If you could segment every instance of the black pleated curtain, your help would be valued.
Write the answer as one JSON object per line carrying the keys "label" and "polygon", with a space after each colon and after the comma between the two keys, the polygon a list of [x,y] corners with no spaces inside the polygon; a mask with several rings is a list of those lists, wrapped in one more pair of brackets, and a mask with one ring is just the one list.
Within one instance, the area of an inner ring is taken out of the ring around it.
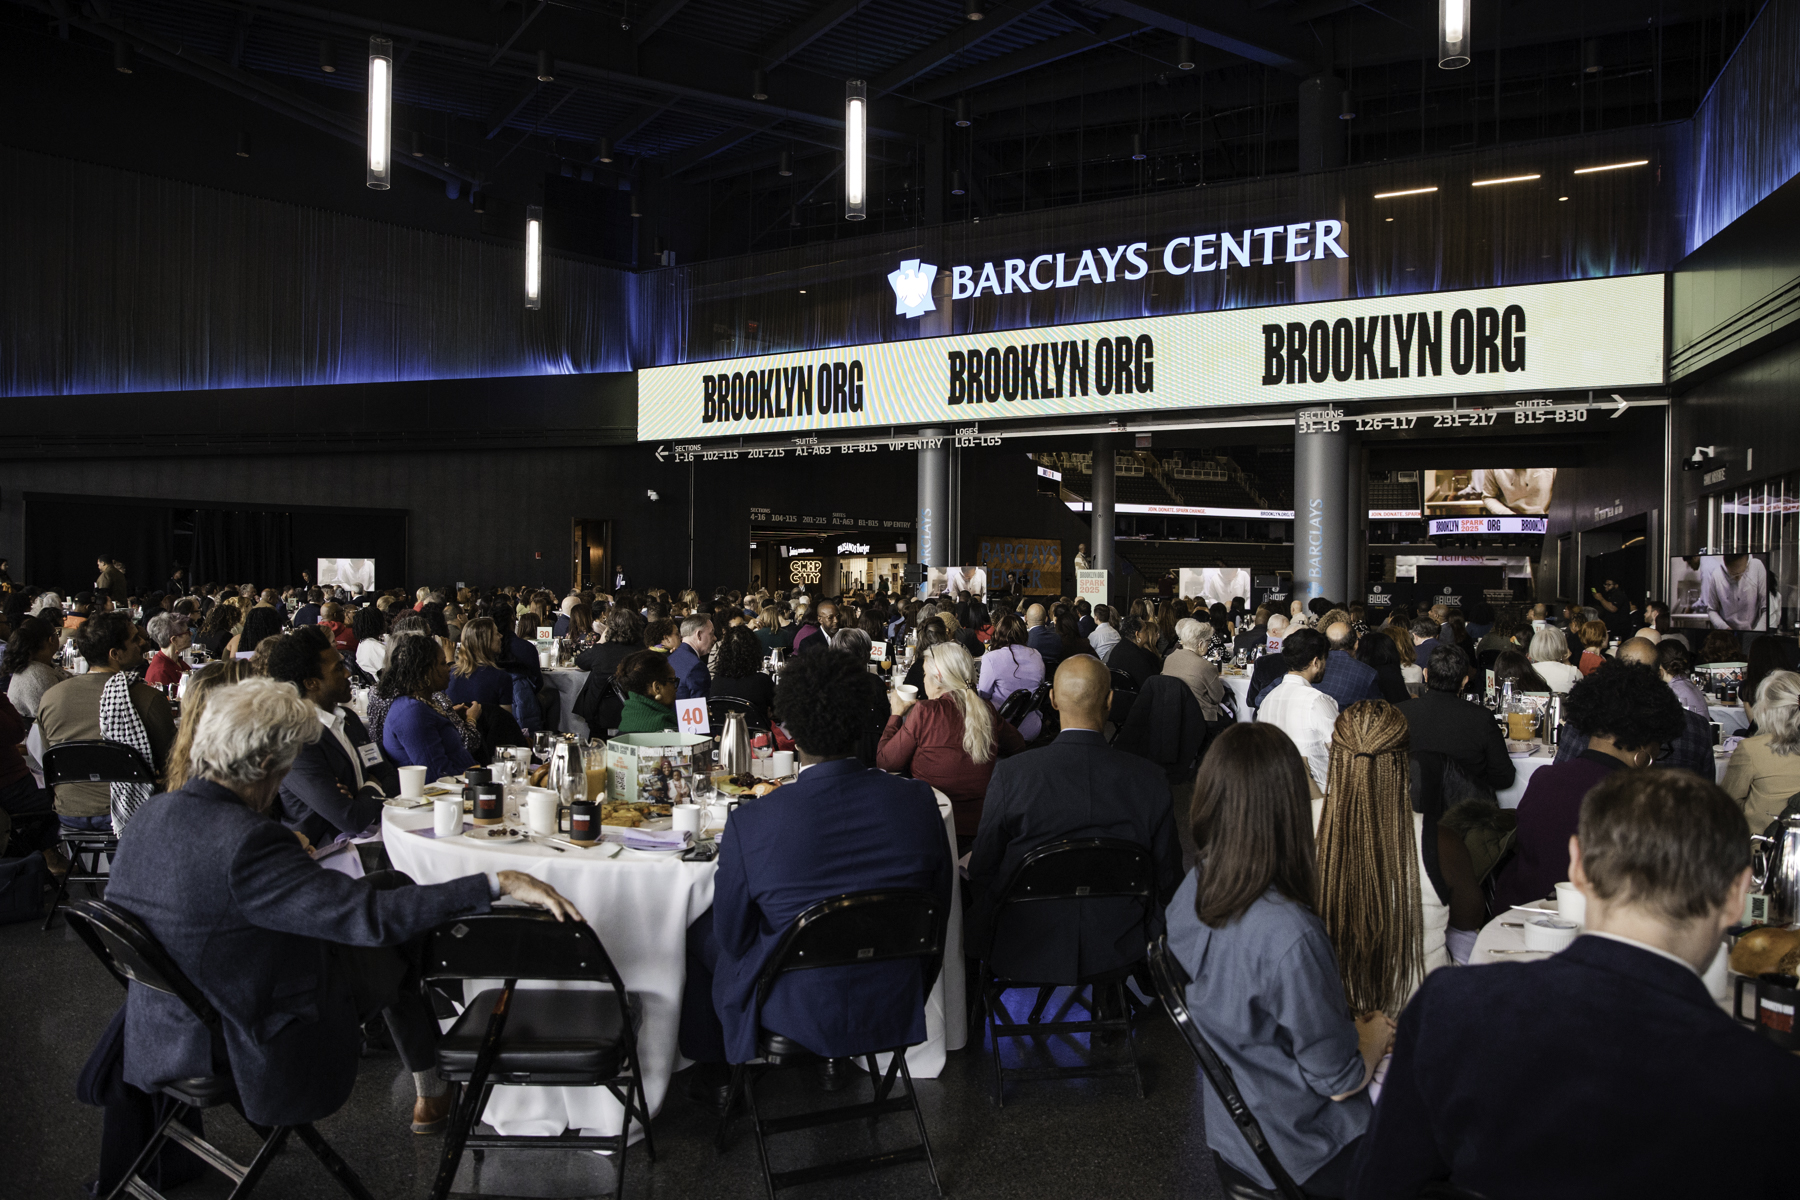
{"label": "black pleated curtain", "polygon": [[290,512],[270,510],[199,509],[196,513],[193,565],[189,577],[196,581],[234,584],[253,583],[260,587],[282,587],[298,584],[300,567],[295,564],[293,554],[293,516]]}

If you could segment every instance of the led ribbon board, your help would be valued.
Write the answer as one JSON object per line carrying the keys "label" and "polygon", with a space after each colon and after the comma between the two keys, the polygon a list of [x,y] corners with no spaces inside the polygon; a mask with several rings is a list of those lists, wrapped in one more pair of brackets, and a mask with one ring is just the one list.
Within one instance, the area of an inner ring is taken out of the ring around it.
{"label": "led ribbon board", "polygon": [[642,369],[638,378],[638,440],[760,436],[783,437],[952,422],[1153,412],[1255,404],[1303,405],[1461,395],[1661,386],[1665,369],[1665,277],[1648,275],[1141,318],[936,337]]}
{"label": "led ribbon board", "polygon": [[1544,534],[1547,530],[1547,519],[1542,517],[1503,516],[1488,516],[1431,519],[1429,525],[1430,536],[1485,534]]}

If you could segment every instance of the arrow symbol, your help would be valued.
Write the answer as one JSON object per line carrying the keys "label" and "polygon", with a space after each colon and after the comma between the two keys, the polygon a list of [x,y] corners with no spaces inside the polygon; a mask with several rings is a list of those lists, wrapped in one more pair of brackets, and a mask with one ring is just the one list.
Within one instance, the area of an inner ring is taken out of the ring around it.
{"label": "arrow symbol", "polygon": [[666,451],[666,447],[659,445],[655,452],[656,459],[660,463],[665,461]]}
{"label": "arrow symbol", "polygon": [[1618,402],[1618,406],[1614,413],[1611,415],[1611,419],[1616,419],[1625,413],[1629,406],[1628,402],[1623,398],[1617,394],[1613,394],[1613,398]]}

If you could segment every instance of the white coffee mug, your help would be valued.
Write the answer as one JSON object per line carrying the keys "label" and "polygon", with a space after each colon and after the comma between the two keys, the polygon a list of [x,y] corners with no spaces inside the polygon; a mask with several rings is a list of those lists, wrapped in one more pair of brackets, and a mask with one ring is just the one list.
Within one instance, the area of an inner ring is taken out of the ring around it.
{"label": "white coffee mug", "polygon": [[489,768],[492,774],[492,781],[504,787],[512,782],[514,764],[508,759],[498,757],[491,763]]}
{"label": "white coffee mug", "polygon": [[1565,948],[1574,941],[1579,932],[1575,924],[1564,919],[1545,917],[1528,920],[1524,926],[1524,942],[1527,949],[1551,952],[1557,952]]}
{"label": "white coffee mug", "polygon": [[673,831],[691,833],[697,837],[700,831],[702,811],[701,806],[693,804],[678,804],[671,806],[671,823]]}
{"label": "white coffee mug", "polygon": [[1586,898],[1571,882],[1563,881],[1555,884],[1555,893],[1558,912],[1561,916],[1579,926],[1585,926]]}
{"label": "white coffee mug", "polygon": [[1714,1000],[1723,1002],[1728,999],[1731,987],[1728,960],[1728,947],[1722,940],[1713,960],[1703,975],[1703,980]]}
{"label": "white coffee mug", "polygon": [[439,838],[454,837],[462,832],[463,818],[462,801],[460,797],[453,796],[437,799],[433,805],[434,827],[435,836]]}
{"label": "white coffee mug", "polygon": [[772,768],[770,772],[770,778],[785,778],[794,772],[795,758],[794,751],[776,751],[772,756]]}
{"label": "white coffee mug", "polygon": [[398,771],[400,782],[400,794],[402,798],[419,799],[423,797],[427,771],[426,766],[399,766]]}
{"label": "white coffee mug", "polygon": [[527,826],[533,834],[541,836],[555,836],[558,832],[558,795],[549,789],[532,788],[527,791],[526,802]]}

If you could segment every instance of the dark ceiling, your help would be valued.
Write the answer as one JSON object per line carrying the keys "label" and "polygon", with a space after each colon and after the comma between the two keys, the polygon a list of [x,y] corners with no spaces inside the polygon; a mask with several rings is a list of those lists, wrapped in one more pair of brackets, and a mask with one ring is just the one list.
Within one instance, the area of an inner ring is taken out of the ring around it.
{"label": "dark ceiling", "polygon": [[[1682,118],[1691,114],[1756,10],[1752,0],[1566,3],[1561,0],[1474,0],[1474,63],[1454,72],[1436,67],[1437,5],[1426,0],[987,0],[970,21],[963,0],[406,0],[312,3],[295,0],[13,0],[0,11],[0,37],[20,59],[70,53],[96,75],[127,66],[144,105],[180,111],[159,125],[170,153],[192,136],[193,89],[215,97],[213,121],[281,120],[305,129],[314,173],[347,191],[359,188],[368,36],[394,39],[397,160],[467,208],[479,189],[490,235],[509,236],[522,203],[551,205],[551,243],[564,250],[644,266],[665,246],[683,261],[892,229],[1298,170],[1303,79],[1325,76],[1327,165],[1373,161]],[[857,227],[841,219],[840,177],[844,80],[867,79],[871,102],[871,218]],[[108,157],[91,138],[69,138],[77,157]],[[1194,67],[1179,66],[1181,37],[1192,39]],[[549,81],[539,80],[541,52],[550,53]],[[961,102],[972,124],[953,123]]]}

